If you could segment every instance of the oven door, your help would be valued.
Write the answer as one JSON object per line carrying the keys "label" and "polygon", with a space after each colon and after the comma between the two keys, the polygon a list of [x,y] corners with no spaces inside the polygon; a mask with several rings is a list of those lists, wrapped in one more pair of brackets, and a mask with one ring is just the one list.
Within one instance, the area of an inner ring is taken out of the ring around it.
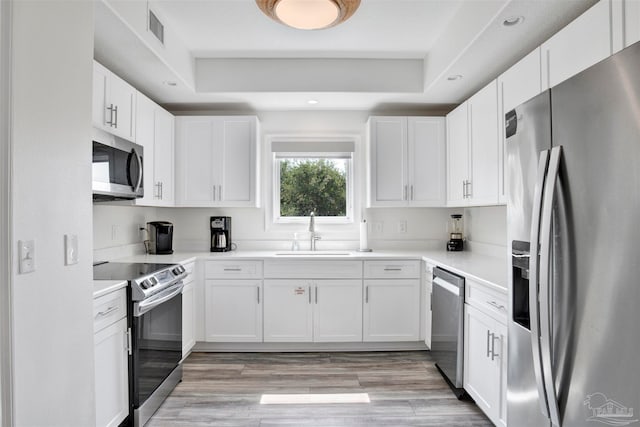
{"label": "oven door", "polygon": [[133,303],[132,334],[132,382],[132,403],[135,410],[143,405],[180,363],[182,356],[182,281],[177,284],[145,300]]}

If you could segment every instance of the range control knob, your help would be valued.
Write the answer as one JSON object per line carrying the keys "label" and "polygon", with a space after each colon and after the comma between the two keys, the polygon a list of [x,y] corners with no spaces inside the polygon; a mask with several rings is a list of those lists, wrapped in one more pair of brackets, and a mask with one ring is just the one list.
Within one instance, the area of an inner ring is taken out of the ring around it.
{"label": "range control knob", "polygon": [[185,272],[184,266],[178,265],[172,271],[174,275],[179,275]]}
{"label": "range control knob", "polygon": [[140,287],[145,290],[152,286],[149,280],[147,279],[140,283]]}

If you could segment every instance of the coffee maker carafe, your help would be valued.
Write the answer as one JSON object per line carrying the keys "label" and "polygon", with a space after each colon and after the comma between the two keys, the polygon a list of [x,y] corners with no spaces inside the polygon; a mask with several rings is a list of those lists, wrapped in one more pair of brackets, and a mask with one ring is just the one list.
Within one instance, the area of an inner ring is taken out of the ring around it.
{"label": "coffee maker carafe", "polygon": [[211,234],[211,252],[223,252],[230,251],[232,243],[231,240],[231,217],[223,216],[215,216],[210,218]]}

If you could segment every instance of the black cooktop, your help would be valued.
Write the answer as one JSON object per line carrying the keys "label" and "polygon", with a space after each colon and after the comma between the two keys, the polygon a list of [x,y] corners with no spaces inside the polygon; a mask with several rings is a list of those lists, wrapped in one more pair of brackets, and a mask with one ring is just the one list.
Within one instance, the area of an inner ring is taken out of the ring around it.
{"label": "black cooktop", "polygon": [[93,274],[94,280],[133,280],[153,273],[175,265],[176,264],[144,263],[130,263],[108,262],[106,263],[96,264],[93,268]]}

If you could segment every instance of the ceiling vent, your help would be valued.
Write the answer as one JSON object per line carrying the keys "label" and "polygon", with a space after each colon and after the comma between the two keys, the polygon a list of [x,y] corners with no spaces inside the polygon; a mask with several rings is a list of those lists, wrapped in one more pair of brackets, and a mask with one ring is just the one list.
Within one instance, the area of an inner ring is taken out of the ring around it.
{"label": "ceiling vent", "polygon": [[164,45],[164,26],[153,12],[149,9],[149,29],[152,34]]}

